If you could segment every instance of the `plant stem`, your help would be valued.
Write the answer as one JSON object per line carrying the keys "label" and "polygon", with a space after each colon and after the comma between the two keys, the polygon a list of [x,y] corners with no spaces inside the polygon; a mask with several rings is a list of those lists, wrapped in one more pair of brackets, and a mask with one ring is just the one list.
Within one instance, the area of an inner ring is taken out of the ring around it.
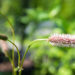
{"label": "plant stem", "polygon": [[[8,22],[11,28],[12,33],[13,37],[13,43],[15,40],[15,34],[12,23],[11,23],[7,17],[7,16],[0,12],[1,15],[5,17],[5,18]],[[14,59],[14,49],[13,47],[12,54],[12,60],[13,64],[12,62],[13,66],[13,70],[15,68]]]}
{"label": "plant stem", "polygon": [[13,75],[16,75],[16,71],[14,70],[15,68],[16,67],[12,64],[14,64],[8,52],[7,51],[7,56],[9,60],[10,61],[13,68],[12,67],[13,71]]}
{"label": "plant stem", "polygon": [[20,53],[18,47],[12,42],[13,41],[7,40],[16,47],[18,55],[18,65],[20,68]]}
{"label": "plant stem", "polygon": [[[23,65],[24,60],[28,51],[32,44],[36,43],[34,42],[43,41],[48,41],[48,39],[37,39],[33,41],[28,45],[28,46],[26,50],[22,59],[21,67],[20,68],[22,69]],[[20,75],[21,75],[22,70],[21,69],[20,71],[19,74]]]}
{"label": "plant stem", "polygon": [[17,75],[17,72],[13,70],[13,75]]}
{"label": "plant stem", "polygon": [[[13,37],[13,43],[15,39],[15,33],[13,27],[11,23],[7,17],[8,16],[6,16],[2,13],[0,12],[1,15],[5,17],[5,18],[8,22],[11,28],[12,33]],[[12,60],[14,61],[14,48],[12,51],[12,57],[13,59]]]}
{"label": "plant stem", "polygon": [[19,74],[20,75],[21,75],[22,71],[20,69]]}

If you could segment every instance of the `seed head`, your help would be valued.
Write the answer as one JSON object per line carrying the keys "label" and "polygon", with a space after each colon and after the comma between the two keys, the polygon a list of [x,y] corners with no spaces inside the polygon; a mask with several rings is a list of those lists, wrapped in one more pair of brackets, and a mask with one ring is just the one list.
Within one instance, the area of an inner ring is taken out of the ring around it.
{"label": "seed head", "polygon": [[4,40],[4,41],[8,40],[8,37],[6,35],[2,34],[0,34],[0,40]]}
{"label": "seed head", "polygon": [[75,47],[75,35],[63,34],[55,34],[50,37],[48,38],[50,39],[48,39],[51,44],[55,46],[66,47]]}

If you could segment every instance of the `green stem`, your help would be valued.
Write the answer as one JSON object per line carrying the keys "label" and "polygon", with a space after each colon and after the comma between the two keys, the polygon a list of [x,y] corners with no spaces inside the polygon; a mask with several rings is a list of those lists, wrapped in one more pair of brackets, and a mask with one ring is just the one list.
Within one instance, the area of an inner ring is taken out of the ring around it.
{"label": "green stem", "polygon": [[17,75],[17,72],[13,70],[13,75]]}
{"label": "green stem", "polygon": [[[22,59],[21,67],[20,68],[22,69],[24,60],[28,51],[32,44],[36,43],[34,42],[43,41],[48,41],[48,39],[39,39],[32,41],[28,46],[26,50]],[[21,75],[21,72],[22,70],[19,72],[19,75]]]}
{"label": "green stem", "polygon": [[14,64],[8,52],[7,51],[7,56],[9,60],[10,61],[13,68],[12,67],[13,71],[13,75],[16,75],[16,71],[14,70],[15,68],[16,67],[12,64]]}
{"label": "green stem", "polygon": [[[5,18],[8,22],[11,28],[11,29],[13,36],[13,43],[15,39],[15,33],[13,27],[11,23],[7,17],[8,16],[6,16],[0,12],[1,15],[5,17]],[[14,62],[14,48],[12,51],[12,56]]]}
{"label": "green stem", "polygon": [[20,55],[18,47],[12,42],[13,41],[7,40],[16,47],[18,55],[18,65],[20,68]]}
{"label": "green stem", "polygon": [[21,75],[22,71],[20,69],[19,74],[20,75]]}
{"label": "green stem", "polygon": [[[15,33],[13,27],[11,23],[7,17],[8,16],[6,16],[2,13],[0,12],[1,15],[5,17],[5,18],[8,22],[11,28],[12,33],[13,37],[13,43],[15,39]],[[13,71],[15,67],[14,62],[14,49],[13,47],[12,54],[12,60],[13,64],[12,62],[13,66]]]}
{"label": "green stem", "polygon": [[11,63],[12,65],[12,60],[8,52],[7,51],[7,56],[9,60]]}

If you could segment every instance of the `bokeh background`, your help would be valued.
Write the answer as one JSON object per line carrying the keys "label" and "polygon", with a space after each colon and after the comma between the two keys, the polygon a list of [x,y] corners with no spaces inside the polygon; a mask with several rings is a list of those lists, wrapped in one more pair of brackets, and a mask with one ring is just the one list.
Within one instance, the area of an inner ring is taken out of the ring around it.
{"label": "bokeh background", "polygon": [[[7,16],[10,21],[12,24],[14,28],[16,38],[15,41],[16,45],[17,45],[21,52],[21,55],[22,57],[28,45],[32,40],[42,38],[47,38],[51,35],[55,33],[66,34],[74,34],[75,36],[75,0],[0,0],[0,12]],[[48,42],[37,42],[32,46],[27,54],[26,59],[32,61],[33,67],[26,67],[24,71],[23,70],[23,75],[27,74],[28,75],[75,75],[75,48],[69,48],[55,47],[51,46]],[[12,39],[12,35],[10,26],[8,22],[5,18],[5,17],[0,14],[0,33],[6,34],[9,38],[11,41]],[[8,61],[8,58],[7,58],[3,55],[2,48],[0,48],[0,63]],[[11,75],[11,72],[0,72],[0,75],[4,75],[7,74]],[[8,48],[9,46],[9,50],[13,48],[11,46],[9,43]],[[15,59],[17,55],[15,53]],[[29,61],[26,63],[30,63]]]}

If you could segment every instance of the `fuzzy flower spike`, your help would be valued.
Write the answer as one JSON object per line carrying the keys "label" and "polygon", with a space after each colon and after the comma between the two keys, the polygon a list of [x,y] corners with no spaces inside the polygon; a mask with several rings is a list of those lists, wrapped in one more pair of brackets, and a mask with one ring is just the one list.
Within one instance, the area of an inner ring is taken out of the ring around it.
{"label": "fuzzy flower spike", "polygon": [[75,35],[63,34],[54,34],[50,36],[49,39],[48,39],[51,44],[51,45],[55,46],[64,47],[75,47]]}

